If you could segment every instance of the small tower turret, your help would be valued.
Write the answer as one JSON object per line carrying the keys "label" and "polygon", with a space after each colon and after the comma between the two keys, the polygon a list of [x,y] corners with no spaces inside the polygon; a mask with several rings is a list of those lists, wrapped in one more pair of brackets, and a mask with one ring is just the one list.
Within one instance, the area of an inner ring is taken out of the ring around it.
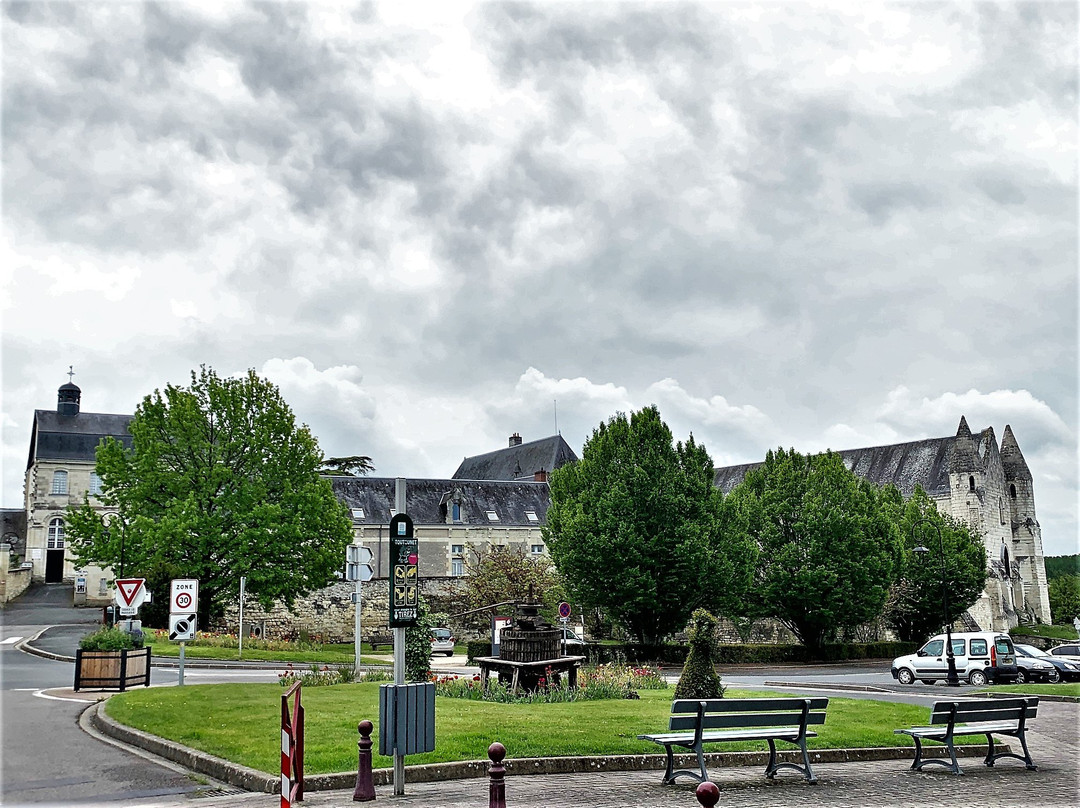
{"label": "small tower turret", "polygon": [[62,416],[73,416],[78,415],[80,410],[81,392],[80,388],[74,384],[71,380],[74,374],[73,370],[69,365],[69,381],[58,388],[58,396],[57,413]]}

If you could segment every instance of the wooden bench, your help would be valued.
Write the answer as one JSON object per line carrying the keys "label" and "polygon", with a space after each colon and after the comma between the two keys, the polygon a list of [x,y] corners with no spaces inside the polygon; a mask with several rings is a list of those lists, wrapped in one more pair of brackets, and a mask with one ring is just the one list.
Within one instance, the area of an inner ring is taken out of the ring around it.
{"label": "wooden bench", "polygon": [[390,646],[392,650],[394,640],[392,635],[373,635],[368,638],[368,642],[371,647],[373,652],[377,651],[378,647],[383,646]]}
{"label": "wooden bench", "polygon": [[[763,740],[768,742],[770,755],[765,775],[772,779],[779,768],[787,767],[802,772],[808,782],[815,783],[805,739],[817,736],[807,725],[824,725],[828,698],[763,698],[746,699],[677,700],[673,702],[668,733],[638,735],[639,740],[648,740],[666,747],[667,764],[663,784],[671,784],[678,776],[685,775],[703,782],[707,779],[702,746],[708,743]],[[673,769],[673,749],[676,745],[696,753],[700,772]],[[802,752],[803,766],[792,763],[777,763],[776,740],[796,744]]]}
{"label": "wooden bench", "polygon": [[[1036,717],[1039,698],[988,699],[936,702],[932,709],[929,726],[895,730],[895,734],[907,734],[914,738],[916,749],[916,755],[911,768],[919,771],[924,765],[937,764],[949,767],[954,774],[963,775],[955,754],[954,737],[984,734],[987,740],[988,752],[983,764],[992,767],[998,758],[1009,757],[1024,761],[1028,770],[1038,770],[1028,751],[1025,734],[1027,720]],[[995,753],[994,733],[1018,738],[1024,752],[1023,756],[1008,752]],[[922,740],[930,740],[945,743],[950,759],[922,759]]]}

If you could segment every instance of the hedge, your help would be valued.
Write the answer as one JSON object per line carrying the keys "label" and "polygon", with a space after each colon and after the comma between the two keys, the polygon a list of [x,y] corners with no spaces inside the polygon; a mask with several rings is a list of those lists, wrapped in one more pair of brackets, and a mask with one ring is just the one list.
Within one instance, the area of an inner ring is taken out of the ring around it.
{"label": "hedge", "polygon": [[[890,659],[914,652],[920,645],[911,642],[836,643],[825,646],[816,654],[811,654],[809,649],[799,644],[720,644],[718,664],[764,664],[853,661],[871,659]],[[656,645],[634,644],[616,645],[586,645],[587,663],[597,664],[623,661],[640,664],[682,665],[689,650],[688,645],[671,643]],[[466,644],[469,661],[482,656],[490,656],[491,646],[490,642],[473,640]]]}

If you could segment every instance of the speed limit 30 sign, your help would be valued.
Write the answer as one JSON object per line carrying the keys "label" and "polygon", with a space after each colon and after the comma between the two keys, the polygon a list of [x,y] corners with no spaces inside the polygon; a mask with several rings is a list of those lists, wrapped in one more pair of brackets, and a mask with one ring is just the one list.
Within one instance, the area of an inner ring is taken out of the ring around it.
{"label": "speed limit 30 sign", "polygon": [[198,611],[198,579],[175,579],[171,581],[170,596],[170,614],[189,614]]}

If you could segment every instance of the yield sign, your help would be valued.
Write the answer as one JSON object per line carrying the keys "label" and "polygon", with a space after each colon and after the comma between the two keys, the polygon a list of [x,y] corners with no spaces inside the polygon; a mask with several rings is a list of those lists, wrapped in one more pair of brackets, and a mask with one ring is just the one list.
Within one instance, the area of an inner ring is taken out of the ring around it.
{"label": "yield sign", "polygon": [[137,607],[142,604],[146,597],[145,583],[145,579],[118,579],[116,582],[116,600],[119,605],[130,607]]}

